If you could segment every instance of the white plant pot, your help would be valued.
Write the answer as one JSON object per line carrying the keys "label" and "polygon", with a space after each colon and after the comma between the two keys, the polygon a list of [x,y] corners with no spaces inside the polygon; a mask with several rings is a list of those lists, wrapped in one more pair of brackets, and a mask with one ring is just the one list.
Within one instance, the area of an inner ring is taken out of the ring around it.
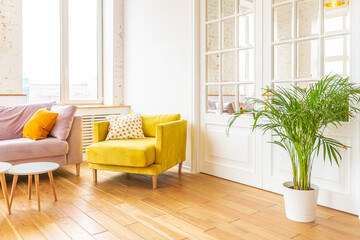
{"label": "white plant pot", "polygon": [[293,183],[292,180],[287,182],[283,183],[284,198],[285,208],[287,218],[294,221],[301,222],[311,222],[315,220],[315,218],[319,188],[318,186],[311,184],[311,188],[314,190],[295,190],[289,187],[293,187]]}

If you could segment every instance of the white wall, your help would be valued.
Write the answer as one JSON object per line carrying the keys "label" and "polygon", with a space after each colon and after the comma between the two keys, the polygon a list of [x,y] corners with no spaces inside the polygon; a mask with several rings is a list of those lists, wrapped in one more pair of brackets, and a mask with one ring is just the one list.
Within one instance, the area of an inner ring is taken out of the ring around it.
{"label": "white wall", "polygon": [[22,18],[21,14],[22,10],[21,5],[21,0],[7,0],[5,1],[0,1],[0,93],[4,93],[17,94],[22,93],[22,36],[21,32]]}
{"label": "white wall", "polygon": [[124,25],[123,10],[123,0],[107,0],[103,2],[103,79],[104,105],[114,105],[116,106],[124,104],[124,87],[123,89],[124,81],[124,67],[123,36],[124,34],[123,29]]}
{"label": "white wall", "polygon": [[125,104],[131,105],[132,111],[144,114],[181,113],[183,119],[188,119],[188,147],[187,162],[183,165],[190,167],[191,146],[190,141],[190,121],[192,117],[193,55],[193,45],[192,0],[125,0],[124,6],[125,8],[125,22],[124,26],[125,36],[124,46],[125,54],[124,60],[125,64]]}

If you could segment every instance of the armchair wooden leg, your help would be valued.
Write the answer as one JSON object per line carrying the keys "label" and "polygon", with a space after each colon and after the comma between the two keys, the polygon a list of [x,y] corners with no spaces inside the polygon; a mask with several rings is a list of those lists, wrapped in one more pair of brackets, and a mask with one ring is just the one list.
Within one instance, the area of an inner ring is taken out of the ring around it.
{"label": "armchair wooden leg", "polygon": [[93,181],[96,185],[97,181],[97,169],[92,169],[93,175]]}
{"label": "armchair wooden leg", "polygon": [[157,175],[153,175],[152,177],[153,189],[156,189],[157,187]]}
{"label": "armchair wooden leg", "polygon": [[76,164],[76,176],[80,176],[80,164]]}
{"label": "armchair wooden leg", "polygon": [[183,162],[181,162],[178,167],[178,174],[181,174],[182,166]]}

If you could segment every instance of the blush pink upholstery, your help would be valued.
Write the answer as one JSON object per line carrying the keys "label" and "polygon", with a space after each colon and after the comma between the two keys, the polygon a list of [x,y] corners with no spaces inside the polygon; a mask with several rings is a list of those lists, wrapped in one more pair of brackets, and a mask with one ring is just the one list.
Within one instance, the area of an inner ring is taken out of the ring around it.
{"label": "blush pink upholstery", "polygon": [[21,163],[38,162],[54,162],[59,164],[60,165],[64,165],[64,162],[66,162],[66,155],[60,155],[58,156],[43,157],[39,158],[32,158],[17,160],[12,160],[12,161],[8,163],[11,163],[12,165],[23,164]]}
{"label": "blush pink upholstery", "polygon": [[42,108],[47,108],[49,111],[54,104],[55,106],[55,102],[48,103],[42,103],[36,104],[20,105],[8,107],[0,106],[0,140],[9,139],[22,138],[23,134],[23,128],[25,124],[31,117],[36,111]]}
{"label": "blush pink upholstery", "polygon": [[[27,105],[10,107],[0,107],[0,162],[8,162],[14,165],[22,163],[35,162],[55,162],[61,165],[76,164],[80,164],[82,161],[82,117],[75,116],[72,122],[68,138],[64,141],[58,139],[50,136],[45,139],[36,141],[25,138],[22,138],[22,128],[25,123],[38,108],[43,108],[45,104],[35,104],[31,105]],[[46,107],[50,110],[54,103],[50,103]],[[18,110],[18,114],[16,114],[16,110]],[[7,129],[3,126],[7,126]]]}
{"label": "blush pink upholstery", "polygon": [[67,140],[69,148],[66,156],[65,163],[66,164],[68,165],[73,164],[77,164],[82,162],[82,155],[83,157],[82,149],[82,117],[75,116],[74,121],[73,119],[72,127],[70,131],[69,136]]}
{"label": "blush pink upholstery", "polygon": [[73,121],[77,108],[78,107],[73,105],[67,106],[56,106],[56,105],[51,107],[51,112],[59,113],[59,114],[53,127],[49,135],[57,138],[64,141],[68,138]]}
{"label": "blush pink upholstery", "polygon": [[25,159],[30,157],[33,158],[45,157],[63,155],[67,154],[68,150],[68,144],[66,141],[62,141],[52,137],[48,137],[48,138],[40,140],[35,141],[27,138],[22,138],[6,140],[2,140],[0,143],[0,159],[3,161],[7,161]]}

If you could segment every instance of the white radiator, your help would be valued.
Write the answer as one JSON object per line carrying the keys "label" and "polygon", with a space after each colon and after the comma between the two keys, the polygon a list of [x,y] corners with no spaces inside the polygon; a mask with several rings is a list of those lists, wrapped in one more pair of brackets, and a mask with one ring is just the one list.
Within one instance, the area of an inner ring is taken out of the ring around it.
{"label": "white radiator", "polygon": [[81,116],[83,117],[83,147],[82,145],[83,153],[86,153],[86,147],[92,144],[93,142],[93,124],[94,122],[98,122],[107,121],[106,116],[112,115],[114,114],[93,114],[91,115],[85,115]]}
{"label": "white radiator", "polygon": [[[123,106],[119,107],[79,107],[78,112],[77,110],[77,115],[83,117],[83,145],[82,147],[83,153],[86,153],[86,147],[92,144],[93,142],[93,123],[96,122],[106,121],[106,116],[113,115],[123,114],[127,114],[130,110],[130,106]],[[85,160],[85,155],[84,158]]]}

